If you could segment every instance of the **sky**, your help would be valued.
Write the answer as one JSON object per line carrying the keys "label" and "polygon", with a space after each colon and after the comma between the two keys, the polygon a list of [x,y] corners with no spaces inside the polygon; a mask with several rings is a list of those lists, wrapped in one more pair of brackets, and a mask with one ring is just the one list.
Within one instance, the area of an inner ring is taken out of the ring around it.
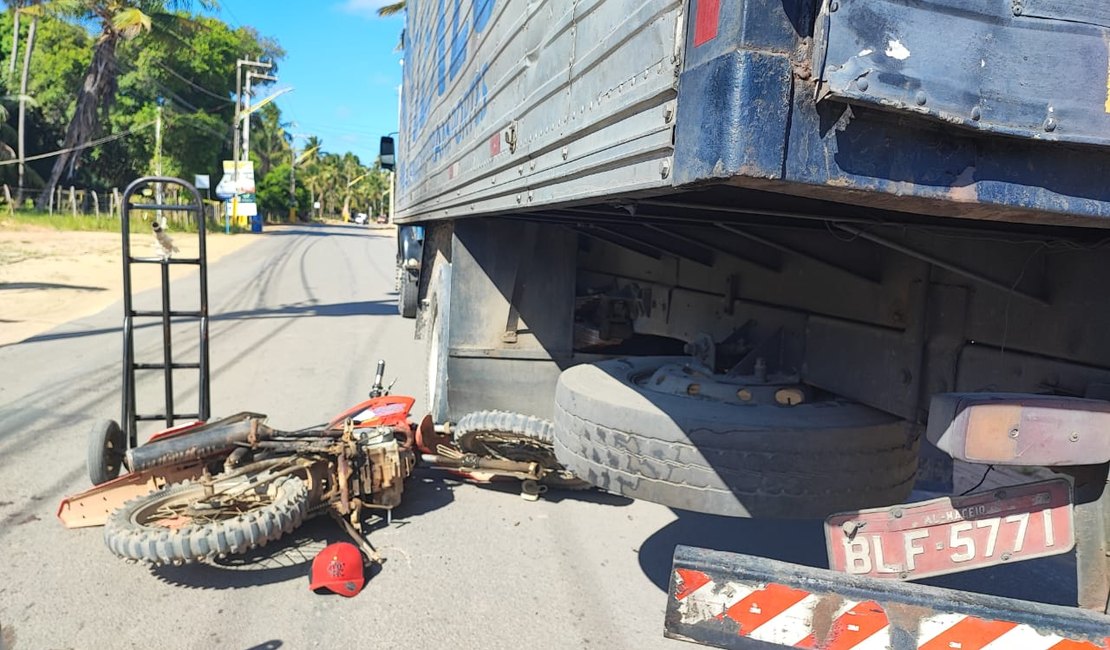
{"label": "sky", "polygon": [[[293,87],[293,91],[277,99],[284,121],[296,123],[288,129],[292,134],[316,135],[322,139],[324,151],[341,154],[350,151],[358,155],[363,164],[369,164],[377,157],[380,137],[398,130],[398,88],[401,82],[401,53],[396,50],[404,24],[403,15],[380,19],[375,11],[389,0],[219,0],[218,16],[232,26],[251,26],[261,34],[275,39],[286,51],[285,58],[278,62],[278,80],[273,89]],[[296,139],[296,146],[303,147],[303,139]]]}

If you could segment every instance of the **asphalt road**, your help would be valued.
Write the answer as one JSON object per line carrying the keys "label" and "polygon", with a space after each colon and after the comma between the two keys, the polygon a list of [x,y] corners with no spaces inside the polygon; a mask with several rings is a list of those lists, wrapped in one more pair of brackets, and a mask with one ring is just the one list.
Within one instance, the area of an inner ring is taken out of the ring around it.
{"label": "asphalt road", "polygon": [[[65,530],[54,516],[60,498],[87,488],[85,432],[92,419],[119,417],[122,306],[118,305],[0,352],[0,647],[10,649],[139,647],[204,648],[402,647],[407,648],[680,648],[693,646],[661,638],[666,584],[674,544],[687,543],[821,566],[825,560],[818,522],[755,522],[694,515],[600,493],[551,493],[537,503],[524,502],[511,487],[479,487],[423,470],[412,480],[391,526],[379,526],[370,536],[387,561],[355,599],[318,595],[308,591],[308,569],[315,551],[345,537],[329,519],[312,521],[281,542],[242,562],[154,569],[117,560],[103,544],[100,529]],[[422,402],[424,381],[421,343],[413,340],[412,322],[397,317],[393,289],[393,233],[350,226],[306,226],[281,228],[210,268],[213,416],[249,410],[268,414],[275,427],[292,429],[316,424],[364,398],[377,358],[385,358],[397,393],[411,393]],[[932,581],[1061,604],[1074,601],[1074,567],[1066,556]],[[140,381],[139,410],[161,409],[160,378],[151,375]],[[157,361],[162,353],[155,326],[140,329],[138,358]],[[176,359],[195,358],[195,328],[174,327]],[[195,378],[181,373],[176,397],[183,411],[196,403]],[[175,284],[174,308],[188,309],[194,283]],[[140,296],[153,307],[156,293]]]}

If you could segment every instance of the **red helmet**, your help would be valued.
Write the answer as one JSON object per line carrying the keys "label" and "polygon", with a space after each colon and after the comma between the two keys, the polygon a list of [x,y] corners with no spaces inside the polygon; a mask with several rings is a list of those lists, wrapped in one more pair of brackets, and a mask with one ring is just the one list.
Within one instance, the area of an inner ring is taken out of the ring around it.
{"label": "red helmet", "polygon": [[360,592],[365,582],[363,567],[363,558],[358,548],[351,543],[339,542],[327,546],[315,556],[312,565],[310,589],[314,591],[326,589],[346,597],[353,597]]}

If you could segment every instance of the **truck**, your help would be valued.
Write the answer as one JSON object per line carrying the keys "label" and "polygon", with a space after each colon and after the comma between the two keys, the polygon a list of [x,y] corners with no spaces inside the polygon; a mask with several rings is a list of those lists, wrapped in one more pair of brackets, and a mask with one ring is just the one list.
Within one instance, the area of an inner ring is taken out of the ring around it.
{"label": "truck", "polygon": [[[399,286],[407,284],[403,305],[427,344],[427,403],[437,423],[491,410],[511,422],[550,421],[556,455],[575,474],[604,490],[685,510],[741,517],[826,517],[829,571],[680,547],[676,552],[666,624],[668,635],[729,647],[848,647],[848,628],[871,629],[870,647],[982,647],[944,634],[983,624],[1008,638],[995,647],[1110,647],[1110,488],[1110,309],[1105,282],[1110,275],[1110,5],[1096,0],[439,0],[409,0],[406,17],[401,123],[396,149]],[[1077,608],[1062,608],[918,586],[917,578],[1073,551],[1077,559]],[[1057,478],[980,494],[904,504],[916,482],[949,479],[952,459],[980,466],[1050,467]],[[775,590],[800,596],[780,601],[793,626],[773,622],[766,601]]]}

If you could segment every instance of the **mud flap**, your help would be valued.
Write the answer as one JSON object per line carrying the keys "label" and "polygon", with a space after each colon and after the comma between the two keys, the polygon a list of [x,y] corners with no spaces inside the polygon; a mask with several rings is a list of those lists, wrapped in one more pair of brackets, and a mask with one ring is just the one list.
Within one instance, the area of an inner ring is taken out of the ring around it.
{"label": "mud flap", "polygon": [[1007,648],[1030,650],[1110,650],[1110,617],[1088,611],[906,583],[863,578],[751,556],[680,546],[675,549],[664,636],[721,648],[764,649],[785,647],[821,649],[916,650]]}

